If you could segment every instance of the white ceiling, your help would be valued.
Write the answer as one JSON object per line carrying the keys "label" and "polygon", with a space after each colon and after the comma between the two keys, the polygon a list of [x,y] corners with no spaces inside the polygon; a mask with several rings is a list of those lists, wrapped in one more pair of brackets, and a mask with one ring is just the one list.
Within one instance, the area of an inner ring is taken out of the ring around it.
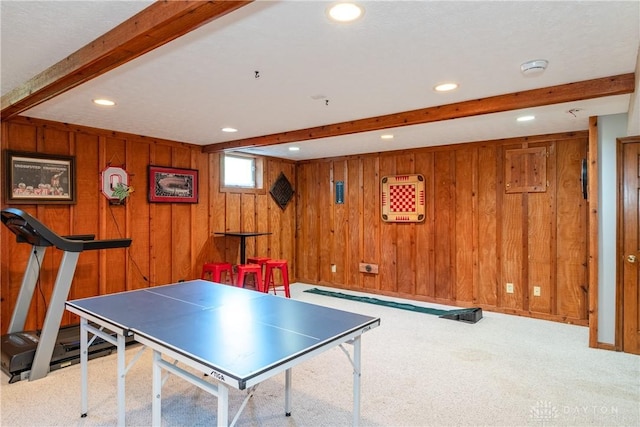
{"label": "white ceiling", "polygon": [[[609,76],[635,72],[640,42],[640,1],[540,1],[361,1],[366,15],[351,25],[330,22],[324,12],[330,1],[258,1],[222,17],[174,41],[23,113],[27,116],[203,145],[312,127]],[[632,95],[616,96],[393,129],[256,148],[252,152],[297,160],[587,129],[588,117],[628,112]],[[1,79],[3,95],[149,5],[149,1],[4,1],[0,2],[1,34]],[[522,62],[542,58],[549,61],[549,68],[539,77],[524,77],[519,70]],[[435,94],[433,85],[452,80],[461,84],[455,92]],[[115,99],[117,106],[109,109],[90,103],[97,96]],[[537,116],[534,122],[516,123],[515,118],[527,112]],[[228,125],[240,130],[228,135],[219,130]],[[381,141],[381,133],[394,133],[393,141]],[[301,147],[297,153],[287,150],[292,144]]]}

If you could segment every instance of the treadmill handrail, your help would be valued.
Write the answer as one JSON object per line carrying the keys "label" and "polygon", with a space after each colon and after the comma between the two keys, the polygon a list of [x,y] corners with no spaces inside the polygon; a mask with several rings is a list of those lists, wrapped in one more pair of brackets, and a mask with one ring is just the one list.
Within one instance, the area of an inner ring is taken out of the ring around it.
{"label": "treadmill handrail", "polygon": [[54,232],[28,213],[16,208],[6,208],[1,211],[1,220],[17,237],[18,243],[27,242],[35,246],[54,246],[61,250],[69,252],[81,252],[85,250],[110,249],[113,248],[125,248],[131,245],[131,238],[96,240],[88,240],[81,238],[86,236],[72,236],[62,237]]}

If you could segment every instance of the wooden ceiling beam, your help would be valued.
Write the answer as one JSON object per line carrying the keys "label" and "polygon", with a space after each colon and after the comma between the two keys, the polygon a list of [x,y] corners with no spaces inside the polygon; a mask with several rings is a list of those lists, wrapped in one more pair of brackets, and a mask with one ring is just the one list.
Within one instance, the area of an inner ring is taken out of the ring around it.
{"label": "wooden ceiling beam", "polygon": [[556,104],[616,95],[633,93],[635,89],[635,77],[634,73],[620,75],[507,94],[439,106],[332,124],[262,136],[231,141],[203,146],[203,152],[229,151],[246,147],[257,147],[304,141],[344,135],[447,120]]}
{"label": "wooden ceiling beam", "polygon": [[230,12],[251,3],[254,0],[240,1],[196,1],[157,1],[134,16],[31,79],[21,86],[2,96],[0,117],[4,120],[8,119],[138,57]]}

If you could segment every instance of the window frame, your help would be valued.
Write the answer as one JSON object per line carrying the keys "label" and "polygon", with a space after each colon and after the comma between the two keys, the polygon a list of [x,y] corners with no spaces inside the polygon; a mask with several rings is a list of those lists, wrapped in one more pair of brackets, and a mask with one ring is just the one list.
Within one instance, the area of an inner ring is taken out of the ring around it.
{"label": "window frame", "polygon": [[[231,152],[220,153],[220,171],[219,184],[220,192],[239,193],[262,194],[266,193],[264,186],[265,179],[264,174],[265,173],[264,160],[262,157],[245,153]],[[254,160],[255,169],[254,173],[255,181],[255,187],[250,187],[227,185],[225,181],[225,170],[226,160],[225,162],[226,156],[244,158],[249,158]]]}

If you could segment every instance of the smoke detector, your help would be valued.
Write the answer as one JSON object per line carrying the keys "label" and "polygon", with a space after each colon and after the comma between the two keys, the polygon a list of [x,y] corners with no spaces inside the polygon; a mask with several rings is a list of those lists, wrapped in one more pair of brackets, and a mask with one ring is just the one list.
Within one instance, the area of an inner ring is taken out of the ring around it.
{"label": "smoke detector", "polygon": [[526,76],[532,76],[541,74],[546,69],[548,65],[548,60],[539,59],[537,60],[528,61],[520,65],[522,73]]}

